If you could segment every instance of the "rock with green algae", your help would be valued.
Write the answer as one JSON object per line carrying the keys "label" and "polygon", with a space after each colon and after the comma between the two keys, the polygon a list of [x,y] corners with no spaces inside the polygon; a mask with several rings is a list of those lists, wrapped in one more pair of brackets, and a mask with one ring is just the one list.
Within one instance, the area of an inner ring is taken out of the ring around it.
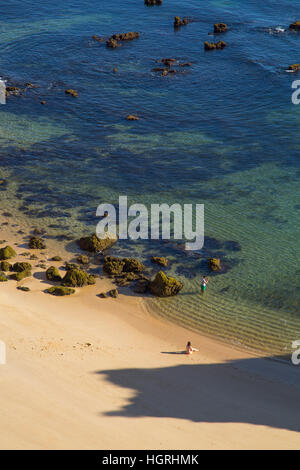
{"label": "rock with green algae", "polygon": [[213,271],[220,271],[221,269],[221,263],[220,259],[214,258],[209,258],[208,260],[208,264],[209,268]]}
{"label": "rock with green algae", "polygon": [[143,294],[147,292],[149,288],[150,281],[148,280],[139,280],[135,285],[133,289],[134,292],[139,294]]}
{"label": "rock with green algae", "polygon": [[164,257],[158,257],[154,256],[151,258],[151,262],[155,264],[157,264],[161,266],[166,267],[169,263],[168,259]]}
{"label": "rock with green algae", "polygon": [[111,296],[109,297],[116,298],[118,297],[118,291],[117,289],[113,289],[111,290],[107,293]]}
{"label": "rock with green algae", "polygon": [[80,255],[77,258],[78,263],[83,264],[88,264],[89,262],[89,257],[86,255],[82,255],[84,254]]}
{"label": "rock with green algae", "polygon": [[93,275],[89,275],[86,271],[77,269],[71,269],[69,270],[68,270],[62,281],[62,285],[64,286],[73,287],[82,287],[87,285],[91,285],[95,284],[95,278]]}
{"label": "rock with green algae", "polygon": [[188,19],[186,18],[181,19],[179,16],[175,16],[174,21],[174,26],[175,28],[179,28],[181,26],[187,25],[188,23]]}
{"label": "rock with green algae", "polygon": [[0,270],[6,272],[11,271],[12,269],[12,264],[7,261],[2,261],[0,264]]}
{"label": "rock with green algae", "polygon": [[123,258],[124,264],[125,262],[123,269],[124,272],[133,272],[137,273],[138,272],[142,272],[145,270],[145,266],[138,260],[133,258]]}
{"label": "rock with green algae", "polygon": [[109,296],[104,292],[100,293],[98,295],[99,298],[106,298]]}
{"label": "rock with green algae", "polygon": [[151,293],[156,296],[161,297],[166,297],[173,296],[179,293],[179,291],[183,288],[183,284],[175,278],[169,277],[161,271],[159,271],[153,281],[150,282],[149,287]]}
{"label": "rock with green algae", "polygon": [[112,257],[113,256],[108,256],[104,258],[104,260],[103,271],[108,274],[111,275],[117,275],[122,274],[125,263],[122,258]]}
{"label": "rock with green algae", "polygon": [[7,277],[6,277],[5,273],[1,272],[0,273],[0,282],[4,282],[8,281]]}
{"label": "rock with green algae", "polygon": [[228,24],[222,23],[217,23],[215,24],[214,25],[214,33],[222,33],[226,32],[228,28],[227,25]]}
{"label": "rock with green algae", "polygon": [[16,262],[12,267],[12,271],[21,272],[26,271],[24,270],[31,271],[32,267],[33,266],[29,263],[25,262]]}
{"label": "rock with green algae", "polygon": [[56,282],[60,282],[62,279],[62,278],[59,272],[57,267],[53,266],[51,266],[47,269],[46,274],[46,276],[47,280]]}
{"label": "rock with green algae", "polygon": [[107,235],[103,238],[99,238],[96,234],[92,234],[92,235],[85,237],[80,238],[77,242],[80,248],[85,251],[92,252],[101,252],[108,249],[109,248],[117,242],[117,237],[111,234]]}
{"label": "rock with green algae", "polygon": [[29,248],[32,249],[44,249],[46,248],[46,244],[45,243],[41,238],[33,236],[33,237],[30,238],[29,243]]}
{"label": "rock with green algae", "polygon": [[80,269],[80,266],[78,264],[74,263],[70,263],[66,261],[65,264],[65,268],[67,271],[71,269]]}
{"label": "rock with green algae", "polygon": [[75,289],[69,288],[70,287],[58,286],[53,286],[45,291],[45,292],[55,296],[63,296],[70,295],[75,293]]}
{"label": "rock with green algae", "polygon": [[18,272],[12,275],[12,279],[15,279],[16,281],[20,281],[27,277],[30,277],[32,273],[31,272],[30,270],[23,270],[25,271]]}
{"label": "rock with green algae", "polygon": [[16,255],[16,253],[12,247],[8,245],[8,246],[5,247],[0,249],[0,260],[6,260],[12,258],[14,258]]}
{"label": "rock with green algae", "polygon": [[57,262],[62,261],[62,258],[59,256],[56,256],[52,257],[50,261],[54,261]]}

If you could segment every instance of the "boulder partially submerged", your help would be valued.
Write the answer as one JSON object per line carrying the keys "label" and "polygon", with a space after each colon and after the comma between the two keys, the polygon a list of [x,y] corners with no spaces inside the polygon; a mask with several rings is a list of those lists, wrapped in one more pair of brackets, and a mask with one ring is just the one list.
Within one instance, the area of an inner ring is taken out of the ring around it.
{"label": "boulder partially submerged", "polygon": [[169,277],[161,271],[159,271],[153,281],[150,282],[149,287],[151,293],[156,296],[161,297],[166,297],[173,296],[179,293],[182,288],[183,288],[183,284],[175,278]]}
{"label": "boulder partially submerged", "polygon": [[174,26],[175,28],[179,28],[180,26],[184,26],[188,24],[188,19],[186,18],[181,19],[179,16],[175,16],[174,21]]}
{"label": "boulder partially submerged", "polygon": [[151,262],[155,264],[157,264],[161,266],[166,267],[169,263],[167,258],[163,257],[160,257],[154,256],[151,258]]}
{"label": "boulder partially submerged", "polygon": [[103,252],[103,251],[108,249],[109,248],[117,242],[117,237],[113,236],[112,234],[108,235],[104,238],[99,238],[96,234],[92,234],[92,235],[85,237],[80,238],[77,242],[80,248],[85,251],[97,253],[95,252]]}
{"label": "boulder partially submerged", "polygon": [[221,260],[217,258],[209,258],[208,260],[208,264],[209,268],[213,271],[221,271]]}

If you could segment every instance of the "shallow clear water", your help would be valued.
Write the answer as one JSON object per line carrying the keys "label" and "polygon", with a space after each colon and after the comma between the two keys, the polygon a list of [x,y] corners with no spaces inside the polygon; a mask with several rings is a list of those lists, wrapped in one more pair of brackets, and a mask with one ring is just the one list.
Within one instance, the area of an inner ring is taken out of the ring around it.
{"label": "shallow clear water", "polygon": [[[38,87],[29,90],[21,97],[10,97],[0,109],[0,176],[9,182],[1,193],[2,207],[44,226],[50,235],[64,232],[75,236],[95,229],[95,210],[100,202],[117,203],[119,195],[127,194],[132,202],[158,203],[191,202],[205,204],[205,247],[199,254],[187,254],[174,244],[128,243],[115,249],[149,258],[149,254],[166,254],[172,261],[169,271],[184,281],[184,290],[177,298],[163,300],[149,299],[151,306],[170,319],[241,345],[278,353],[290,351],[291,341],[300,338],[299,254],[300,250],[299,143],[300,107],[291,103],[291,85],[298,75],[286,73],[287,65],[299,62],[300,33],[274,31],[277,26],[286,27],[298,18],[300,2],[216,0],[181,2],[164,0],[161,7],[147,8],[142,0],[121,1],[89,0],[44,3],[15,0],[0,8],[1,75],[11,84],[35,83]],[[163,77],[150,71],[162,57],[173,57],[193,63],[183,74]],[[92,40],[91,35],[105,36],[131,30],[141,32],[141,37],[113,51]],[[203,45],[217,20],[226,22],[230,29],[222,38],[229,45],[222,51],[204,52]],[[228,269],[224,274],[212,275],[208,291],[204,297],[199,294],[200,277],[207,272],[206,258],[213,255],[221,257]],[[189,17],[194,21],[175,32],[172,25],[174,15]],[[65,88],[75,88],[79,94],[77,99],[64,95]],[[125,120],[128,113],[139,114],[140,121],[132,123]]]}

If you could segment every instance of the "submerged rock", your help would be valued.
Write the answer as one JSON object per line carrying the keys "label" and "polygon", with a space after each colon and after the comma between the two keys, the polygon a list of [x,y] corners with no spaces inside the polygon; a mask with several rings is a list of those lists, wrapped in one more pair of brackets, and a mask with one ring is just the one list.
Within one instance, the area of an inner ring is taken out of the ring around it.
{"label": "submerged rock", "polygon": [[117,41],[126,41],[130,40],[137,39],[140,37],[140,33],[138,32],[126,32],[128,33],[114,34],[111,38]]}
{"label": "submerged rock", "polygon": [[151,293],[156,296],[163,297],[173,296],[177,294],[183,288],[183,284],[175,278],[169,277],[161,271],[159,271],[153,281],[150,282],[149,287]]}
{"label": "submerged rock", "polygon": [[226,32],[228,28],[226,24],[224,23],[218,23],[214,24],[214,33],[221,33]]}
{"label": "submerged rock", "polygon": [[142,294],[146,293],[149,288],[150,282],[149,280],[139,280],[135,285],[133,290],[135,293]]}
{"label": "submerged rock", "polygon": [[155,264],[157,264],[161,266],[166,267],[169,263],[167,258],[163,257],[158,257],[154,256],[151,258],[151,262]]}
{"label": "submerged rock", "polygon": [[209,268],[213,271],[220,271],[221,269],[221,263],[220,259],[216,258],[209,258],[208,260],[208,264]]}
{"label": "submerged rock", "polygon": [[108,249],[109,248],[117,242],[117,237],[110,236],[106,236],[106,238],[101,239],[95,234],[93,234],[93,235],[85,237],[80,238],[77,242],[80,248],[85,251],[92,252],[103,252],[103,251]]}
{"label": "submerged rock", "polygon": [[289,29],[293,30],[300,31],[300,21],[297,21],[295,22],[291,24],[290,23]]}
{"label": "submerged rock", "polygon": [[46,276],[47,280],[56,282],[60,282],[62,279],[62,278],[57,268],[57,267],[52,266],[48,268],[46,272]]}
{"label": "submerged rock", "polygon": [[87,285],[91,285],[95,284],[95,277],[82,270],[76,269],[72,269],[68,270],[64,277],[62,281],[62,285],[64,286],[73,287],[82,287]]}
{"label": "submerged rock", "polygon": [[46,244],[45,243],[41,238],[33,236],[33,237],[30,238],[29,243],[29,248],[32,249],[39,249],[41,250],[46,248]]}
{"label": "submerged rock", "polygon": [[7,246],[5,247],[0,249],[0,260],[6,260],[12,258],[16,256],[16,252],[14,250],[11,246]]}
{"label": "submerged rock", "polygon": [[65,94],[68,94],[72,96],[77,98],[78,96],[78,92],[76,90],[72,89],[66,89],[65,92]]}
{"label": "submerged rock", "polygon": [[55,286],[46,290],[45,292],[51,294],[51,295],[60,296],[70,295],[75,293],[75,289],[74,289],[67,287],[59,286]]}

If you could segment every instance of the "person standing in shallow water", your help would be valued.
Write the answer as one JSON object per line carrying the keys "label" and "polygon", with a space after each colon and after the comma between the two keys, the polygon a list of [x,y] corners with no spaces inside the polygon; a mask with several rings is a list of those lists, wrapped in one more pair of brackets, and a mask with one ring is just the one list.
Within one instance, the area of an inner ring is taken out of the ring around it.
{"label": "person standing in shallow water", "polygon": [[208,280],[207,276],[203,276],[201,282],[201,292],[204,293],[206,291]]}

